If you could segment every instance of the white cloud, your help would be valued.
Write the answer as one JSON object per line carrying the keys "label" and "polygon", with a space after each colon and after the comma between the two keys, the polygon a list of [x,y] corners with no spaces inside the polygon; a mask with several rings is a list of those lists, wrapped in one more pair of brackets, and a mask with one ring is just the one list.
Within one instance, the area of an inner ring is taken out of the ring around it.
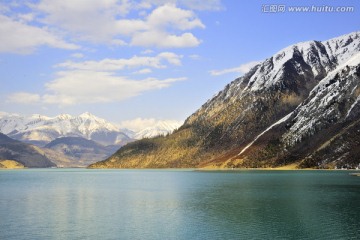
{"label": "white cloud", "polygon": [[177,34],[169,33],[172,32],[181,32],[197,28],[205,28],[205,25],[195,15],[193,11],[180,9],[173,5],[167,4],[157,8],[147,17],[146,21],[138,21],[137,24],[138,28],[133,28],[131,43],[131,45],[140,46],[147,46],[145,47],[153,46],[163,48],[176,47],[174,48],[193,47],[197,46],[202,42],[195,37],[192,33],[188,32]]}
{"label": "white cloud", "polygon": [[19,19],[25,22],[30,22],[34,20],[35,18],[35,14],[33,13],[28,13],[24,14],[19,14],[18,17]]}
{"label": "white cloud", "polygon": [[40,95],[31,93],[22,92],[18,92],[10,95],[7,100],[8,102],[24,104],[30,104],[39,103],[41,99]]}
{"label": "white cloud", "polygon": [[77,45],[67,42],[62,39],[49,31],[45,28],[35,27],[19,21],[14,20],[9,17],[0,14],[0,52],[6,52],[26,54],[33,52],[37,47],[44,45],[57,48],[68,49],[75,49],[79,48]]}
{"label": "white cloud", "polygon": [[202,42],[191,33],[185,33],[179,36],[177,35],[168,34],[164,32],[158,31],[144,31],[146,32],[141,32],[134,34],[133,39],[132,37],[131,45],[138,46],[143,46],[147,47],[154,46],[161,48],[175,48],[196,47]]}
{"label": "white cloud", "polygon": [[154,78],[148,78],[141,80],[134,80],[119,76],[114,75],[113,73],[107,72],[85,71],[76,70],[74,71],[70,71],[58,72],[57,77],[53,80],[45,84],[46,94],[42,95],[28,93],[24,92],[11,94],[8,98],[9,102],[21,103],[25,104],[41,102],[47,104],[53,104],[61,106],[81,104],[102,103],[116,102],[136,96],[148,91],[166,88],[178,81],[186,80],[186,78],[170,78],[162,80]]}
{"label": "white cloud", "polygon": [[239,73],[243,74],[246,73],[253,67],[260,63],[259,61],[253,61],[251,62],[250,62],[243,64],[238,67],[225,69],[221,70],[214,70],[210,71],[210,74],[214,76],[225,75],[223,74],[234,73]]}
{"label": "white cloud", "polygon": [[141,1],[138,5],[138,7],[143,8],[151,8],[152,5],[162,5],[171,3],[186,7],[187,8],[194,10],[207,11],[216,11],[223,10],[224,8],[221,3],[221,0],[205,0],[207,1],[201,0],[143,0],[145,1]]}
{"label": "white cloud", "polygon": [[168,48],[175,47],[193,47],[198,45],[202,42],[188,31],[197,28],[205,28],[205,26],[192,10],[187,10],[177,7],[173,4],[164,3],[158,6],[149,13],[134,19],[126,17],[130,10],[137,9],[142,3],[138,5],[127,0],[118,1],[114,0],[106,0],[100,1],[96,0],[82,1],[64,0],[43,0],[38,4],[33,7],[39,12],[46,15],[41,21],[50,26],[59,28],[69,33],[77,39],[99,43],[105,43],[113,45],[127,45],[126,41],[129,41],[131,45],[140,46],[164,47]]}
{"label": "white cloud", "polygon": [[107,72],[81,71],[68,71],[58,73],[58,77],[54,80],[46,84],[46,88],[49,94],[43,96],[43,101],[50,104],[69,105],[87,103],[103,103],[121,101],[141,94],[144,92],[152,90],[165,88],[178,81],[185,80],[185,78],[171,78],[163,80],[152,78],[147,78],[143,80],[132,80],[125,77],[116,76],[111,73]]}
{"label": "white cloud", "polygon": [[178,8],[175,5],[167,4],[157,8],[147,17],[147,21],[148,25],[155,29],[164,28],[170,27],[171,28],[183,30],[188,30],[193,29],[198,27],[205,28],[202,22],[197,18],[193,12],[189,10],[185,10]]}
{"label": "white cloud", "polygon": [[116,18],[123,17],[130,11],[130,5],[128,0],[100,0],[75,1],[73,0],[42,0],[33,6],[35,10],[46,15],[42,21],[49,25],[59,27],[69,32],[78,39],[95,42],[110,42],[117,33],[115,29]]}
{"label": "white cloud", "polygon": [[181,63],[181,58],[183,57],[182,55],[178,55],[172,52],[162,52],[157,55],[157,58],[164,59],[169,62],[169,63],[173,65],[179,66],[183,63]]}
{"label": "white cloud", "polygon": [[[185,77],[160,79],[154,78],[147,78],[140,80],[135,80],[128,77],[119,75],[117,71],[137,68],[141,68],[136,72],[132,72],[138,74],[147,74],[152,72],[152,68],[162,69],[170,65],[177,66],[181,65],[181,60],[182,56],[171,52],[162,52],[154,56],[134,56],[128,59],[105,59],[98,61],[87,61],[79,62],[69,61],[55,65],[55,67],[63,69],[57,72],[55,78],[44,85],[44,90],[45,94],[41,95],[23,92],[11,94],[8,98],[8,102],[27,103],[41,102],[45,104],[52,104],[60,106],[82,104],[101,103],[116,102],[136,96],[148,91],[166,88],[179,81],[186,80]],[[83,57],[78,53],[73,53],[74,57]]]}
{"label": "white cloud", "polygon": [[158,54],[158,55],[154,57],[146,56],[134,56],[128,59],[104,59],[100,61],[90,61],[80,62],[68,61],[55,66],[70,69],[84,70],[99,71],[114,71],[121,70],[125,68],[149,67],[156,68],[166,68],[164,61],[170,64],[179,66],[181,64],[181,60],[182,56],[176,54],[171,52],[163,52]]}

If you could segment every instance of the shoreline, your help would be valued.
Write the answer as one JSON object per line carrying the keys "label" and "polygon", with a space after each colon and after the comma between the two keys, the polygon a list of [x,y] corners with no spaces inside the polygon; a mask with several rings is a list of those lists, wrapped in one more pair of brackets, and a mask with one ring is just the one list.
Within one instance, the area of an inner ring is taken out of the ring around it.
{"label": "shoreline", "polygon": [[296,168],[299,166],[296,164],[285,165],[285,166],[269,168],[227,168],[211,166],[204,167],[198,168],[101,168],[75,167],[62,167],[40,168],[26,168],[28,167],[20,168],[0,168],[0,170],[10,170],[19,169],[17,170],[34,169],[42,170],[49,169],[76,169],[99,170],[156,170],[179,171],[358,171],[360,175],[360,169],[340,169],[330,168],[326,169],[312,168]]}

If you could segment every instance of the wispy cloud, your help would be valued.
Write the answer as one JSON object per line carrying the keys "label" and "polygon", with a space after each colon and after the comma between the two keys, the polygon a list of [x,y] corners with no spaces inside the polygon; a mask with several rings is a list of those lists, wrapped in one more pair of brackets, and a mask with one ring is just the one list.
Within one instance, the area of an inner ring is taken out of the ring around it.
{"label": "wispy cloud", "polygon": [[[20,104],[39,103],[56,105],[61,106],[98,103],[118,102],[133,97],[137,96],[149,91],[166,88],[179,81],[187,80],[185,77],[173,77],[161,79],[150,77],[142,79],[133,79],[127,75],[131,75],[131,71],[126,74],[128,69],[140,69],[132,73],[141,74],[148,74],[152,72],[152,69],[164,69],[170,66],[179,66],[182,64],[181,60],[182,56],[171,52],[161,52],[154,56],[134,56],[130,58],[112,59],[104,59],[97,61],[76,61],[70,60],[53,66],[59,70],[55,73],[55,77],[44,85],[43,94],[38,94],[23,92],[17,92],[9,95],[6,101]],[[82,55],[77,54],[72,57],[82,57]]]}
{"label": "wispy cloud", "polygon": [[206,11],[216,11],[223,10],[224,6],[222,5],[221,0],[209,0],[205,1],[201,0],[144,0],[140,2],[138,6],[144,8],[149,8],[153,5],[162,5],[168,3],[176,4],[193,10]]}
{"label": "wispy cloud", "polygon": [[127,68],[150,67],[155,68],[166,68],[166,63],[169,64],[178,66],[181,65],[181,60],[182,56],[171,52],[163,52],[153,57],[147,56],[134,56],[130,58],[126,59],[125,58],[119,59],[105,59],[98,61],[85,61],[81,62],[67,61],[56,65],[56,67],[59,67],[74,70],[80,70],[103,71],[116,71],[121,70]]}
{"label": "wispy cloud", "polygon": [[114,75],[113,73],[107,72],[83,71],[76,70],[72,71],[59,72],[56,78],[45,85],[46,94],[42,95],[34,94],[23,92],[11,94],[7,99],[9,102],[20,103],[37,103],[54,104],[60,106],[83,104],[116,102],[124,100],[141,94],[148,91],[166,88],[176,82],[186,80],[186,78],[170,78],[164,79],[148,78],[141,80],[135,80],[124,77]]}
{"label": "wispy cloud", "polygon": [[211,70],[210,73],[211,75],[216,76],[222,75],[230,73],[238,73],[243,74],[247,72],[252,68],[261,62],[259,61],[253,61],[241,65],[237,67],[224,69],[222,70]]}
{"label": "wispy cloud", "polygon": [[57,48],[73,50],[79,48],[79,46],[68,42],[62,39],[62,38],[51,32],[48,29],[29,25],[21,21],[14,20],[7,16],[0,14],[0,52],[7,52],[14,53],[27,54],[31,53],[38,47],[43,45],[52,47]]}
{"label": "wispy cloud", "polygon": [[19,92],[9,95],[7,101],[9,102],[22,104],[26,104],[26,105],[39,103],[41,100],[41,96],[38,94],[23,92]]}
{"label": "wispy cloud", "polygon": [[165,88],[178,81],[185,80],[185,78],[172,78],[161,80],[154,78],[148,78],[141,80],[134,80],[123,77],[116,76],[111,73],[105,72],[83,71],[69,71],[67,72],[59,73],[58,78],[46,84],[46,90],[51,93],[43,96],[44,103],[63,105],[70,105],[86,103],[104,103],[121,101],[141,94],[147,91]]}

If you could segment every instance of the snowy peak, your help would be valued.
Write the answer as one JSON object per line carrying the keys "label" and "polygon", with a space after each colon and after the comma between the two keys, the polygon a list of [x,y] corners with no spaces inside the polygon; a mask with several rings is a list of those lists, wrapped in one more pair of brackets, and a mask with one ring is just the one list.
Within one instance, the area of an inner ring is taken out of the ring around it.
{"label": "snowy peak", "polygon": [[85,112],[81,114],[78,116],[81,118],[98,118],[96,116],[88,112]]}
{"label": "snowy peak", "polygon": [[253,91],[256,91],[275,86],[279,86],[282,80],[287,77],[288,70],[286,69],[293,68],[298,75],[306,76],[313,75],[315,79],[322,79],[328,72],[333,70],[337,66],[342,64],[360,51],[360,37],[358,31],[350,34],[344,35],[324,42],[314,41],[303,42],[288,47],[281,50],[273,56],[260,64],[256,71],[250,79],[247,87]]}
{"label": "snowy peak", "polygon": [[4,114],[4,116],[0,118],[0,132],[8,135],[18,140],[30,142],[36,144],[43,145],[59,137],[82,137],[90,140],[94,140],[105,145],[120,144],[121,142],[126,143],[130,138],[125,134],[120,131],[117,127],[103,119],[91,114],[87,112],[75,117],[68,114],[62,114],[55,117],[48,117],[36,114],[26,117],[15,115],[8,115]]}
{"label": "snowy peak", "polygon": [[34,114],[30,116],[30,119],[39,120],[39,121],[43,121],[51,119],[51,118],[48,117],[43,115],[38,114]]}
{"label": "snowy peak", "polygon": [[88,112],[86,112],[81,114],[76,118],[81,119],[84,121],[95,122],[103,124],[106,124],[107,122],[106,120],[98,117]]}
{"label": "snowy peak", "polygon": [[150,138],[158,136],[164,136],[171,133],[180,127],[182,123],[178,121],[158,121],[154,126],[148,127],[134,134],[134,136],[133,136],[135,139]]}
{"label": "snowy peak", "polygon": [[328,53],[335,58],[338,64],[341,64],[348,59],[358,52],[360,51],[360,32],[355,32],[348,34],[338,37],[322,42],[324,46],[325,46]]}
{"label": "snowy peak", "polygon": [[49,117],[37,114],[34,114],[28,117],[18,115],[3,113],[0,117],[0,132],[8,135],[16,139],[42,146],[60,137],[81,137],[105,145],[123,145],[135,139],[149,138],[170,133],[181,125],[181,123],[177,121],[159,121],[155,124],[137,132],[134,132],[128,129],[120,129],[113,124],[88,112],[86,112],[77,116],[73,116],[68,114],[62,114],[55,117]]}
{"label": "snowy peak", "polygon": [[67,114],[61,114],[57,116],[53,119],[63,120],[67,120],[73,118],[71,115]]}
{"label": "snowy peak", "polygon": [[285,100],[294,105],[298,104],[307,97],[310,91],[324,78],[331,72],[351,59],[360,52],[360,32],[354,32],[342,36],[325,41],[310,41],[298,43],[287,47],[279,51],[275,54],[257,65],[243,76],[235,80],[229,84],[213,98],[208,101],[193,115],[189,117],[187,123],[191,123],[199,120],[198,116],[206,117],[214,117],[224,110],[225,106],[229,103],[239,101],[246,102],[243,111],[247,111],[262,103],[267,100],[269,93],[283,94],[292,93]]}

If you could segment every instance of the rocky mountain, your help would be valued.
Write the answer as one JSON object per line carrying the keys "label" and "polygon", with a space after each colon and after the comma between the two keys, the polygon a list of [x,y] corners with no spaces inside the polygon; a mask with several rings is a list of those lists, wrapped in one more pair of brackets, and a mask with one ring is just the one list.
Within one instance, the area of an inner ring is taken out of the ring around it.
{"label": "rocky mountain", "polygon": [[[46,145],[43,149],[50,149],[56,152],[61,153],[67,157],[67,158],[72,160],[72,163],[79,167],[84,167],[99,160],[100,159],[104,159],[110,156],[118,150],[119,146],[104,146],[94,141],[78,137],[64,137],[62,138],[58,138],[51,142]],[[59,162],[58,166],[67,165]]]}
{"label": "rocky mountain", "polygon": [[14,139],[40,146],[43,146],[59,137],[81,137],[86,139],[95,141],[103,145],[123,145],[132,140],[127,135],[120,131],[117,127],[103,119],[97,117],[89,113],[85,113],[74,117],[67,114],[63,114],[52,118],[39,115],[34,115],[27,117],[16,115],[3,115],[0,119],[0,132],[5,134]]}
{"label": "rocky mountain", "polygon": [[0,160],[13,160],[20,163],[26,167],[33,168],[55,167],[56,165],[45,156],[37,147],[12,139],[5,135],[0,133]]}
{"label": "rocky mountain", "polygon": [[100,160],[108,157],[125,144],[136,139],[147,138],[160,135],[164,135],[172,131],[180,125],[176,122],[165,121],[159,122],[153,126],[144,129],[138,132],[134,132],[128,129],[121,129],[110,123],[87,112],[75,117],[68,114],[64,114],[54,117],[49,117],[36,114],[29,117],[19,115],[0,112],[0,131],[12,138],[23,142],[35,145],[36,150],[61,167],[83,167]]}
{"label": "rocky mountain", "polygon": [[154,125],[146,127],[136,132],[129,129],[121,129],[103,119],[99,118],[88,112],[75,117],[68,114],[62,114],[53,118],[36,114],[28,117],[0,112],[0,132],[1,132],[15,139],[34,144],[39,146],[43,146],[58,138],[65,137],[81,137],[90,140],[92,140],[105,146],[110,145],[116,145],[121,146],[135,139],[149,138],[157,136],[164,135],[171,133],[182,125],[177,121],[159,121]]}
{"label": "rocky mountain", "polygon": [[285,48],[256,66],[243,76],[233,81],[186,120],[182,126],[170,136],[145,139],[128,144],[108,159],[90,166],[96,168],[123,168],[136,167],[140,168],[167,167],[276,167],[291,164],[301,167],[329,168],[346,166],[355,167],[360,163],[360,121],[360,32],[355,32],[325,41],[311,41],[299,43]]}

